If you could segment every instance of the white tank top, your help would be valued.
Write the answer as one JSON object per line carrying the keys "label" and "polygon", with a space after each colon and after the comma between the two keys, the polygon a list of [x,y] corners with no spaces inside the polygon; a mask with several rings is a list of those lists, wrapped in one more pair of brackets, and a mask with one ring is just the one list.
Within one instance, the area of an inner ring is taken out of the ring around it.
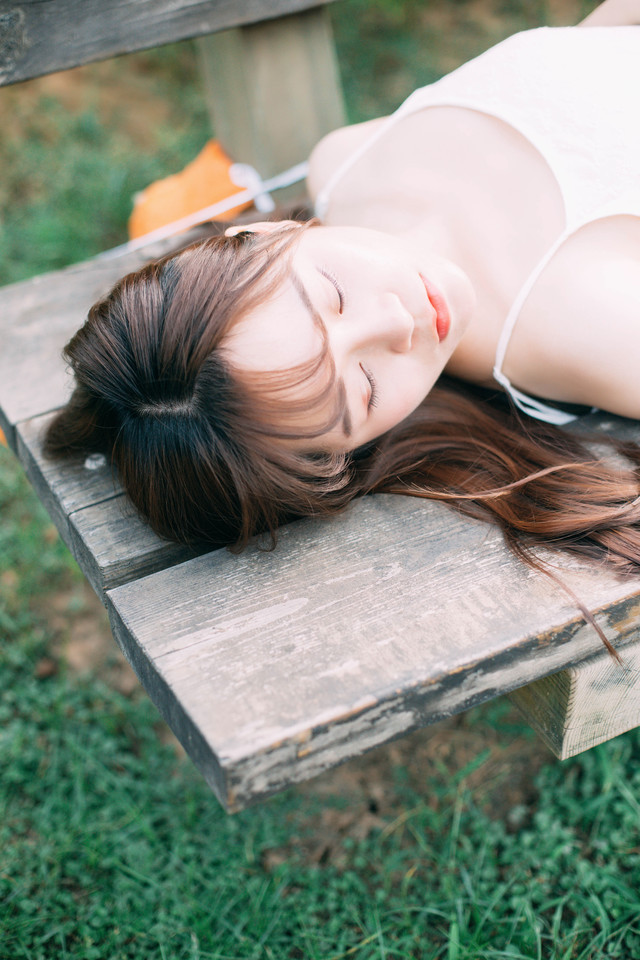
{"label": "white tank top", "polygon": [[589,222],[621,213],[640,216],[640,26],[539,28],[514,35],[429,86],[418,89],[334,172],[317,196],[316,213],[322,219],[326,213],[332,188],[344,175],[401,117],[432,106],[463,107],[490,114],[512,126],[536,148],[556,178],[564,203],[565,227],[528,276],[509,310],[497,346],[493,375],[522,411],[542,420],[560,425],[576,418],[527,395],[513,386],[502,370],[509,341],[521,310],[538,277],[567,238]]}

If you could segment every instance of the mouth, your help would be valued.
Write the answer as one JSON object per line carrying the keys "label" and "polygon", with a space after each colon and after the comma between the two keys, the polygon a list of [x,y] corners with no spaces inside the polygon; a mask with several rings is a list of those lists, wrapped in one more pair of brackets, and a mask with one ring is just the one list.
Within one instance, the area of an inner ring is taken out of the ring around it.
{"label": "mouth", "polygon": [[451,319],[447,303],[442,293],[429,281],[428,281],[420,274],[428,299],[435,312],[435,329],[439,342],[442,342],[448,334],[451,324]]}

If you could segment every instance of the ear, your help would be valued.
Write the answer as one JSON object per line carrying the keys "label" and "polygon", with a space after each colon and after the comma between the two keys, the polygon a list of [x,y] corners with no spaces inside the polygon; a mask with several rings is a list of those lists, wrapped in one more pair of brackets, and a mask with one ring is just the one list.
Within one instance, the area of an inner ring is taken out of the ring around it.
{"label": "ear", "polygon": [[284,226],[289,227],[302,225],[296,221],[288,220],[281,220],[279,221],[263,221],[240,225],[231,226],[225,230],[225,236],[230,237],[242,232],[249,232],[259,234],[267,234],[279,230]]}

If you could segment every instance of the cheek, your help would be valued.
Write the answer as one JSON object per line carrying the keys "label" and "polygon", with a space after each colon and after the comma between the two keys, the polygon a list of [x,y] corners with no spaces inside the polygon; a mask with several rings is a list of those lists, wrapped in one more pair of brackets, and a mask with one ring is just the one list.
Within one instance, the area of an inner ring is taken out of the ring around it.
{"label": "cheek", "polygon": [[422,402],[432,388],[442,370],[444,363],[438,363],[432,355],[425,358],[412,358],[410,363],[404,369],[398,368],[395,372],[393,379],[392,399],[391,403],[399,409],[401,408],[409,412]]}
{"label": "cheek", "polygon": [[414,369],[410,372],[398,373],[389,382],[389,386],[385,391],[386,397],[381,394],[379,406],[376,412],[378,414],[376,428],[380,433],[384,432],[402,421],[419,406],[428,394],[432,387],[436,377],[426,375],[426,370]]}

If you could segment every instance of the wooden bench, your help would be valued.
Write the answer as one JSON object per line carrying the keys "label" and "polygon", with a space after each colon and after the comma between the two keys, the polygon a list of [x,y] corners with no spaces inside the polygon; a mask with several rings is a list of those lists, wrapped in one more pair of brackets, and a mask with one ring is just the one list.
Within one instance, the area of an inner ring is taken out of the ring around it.
{"label": "wooden bench", "polygon": [[[625,666],[616,665],[567,597],[552,582],[513,559],[494,528],[459,517],[442,505],[389,496],[366,497],[333,521],[302,521],[284,529],[275,553],[252,547],[239,557],[222,550],[198,556],[157,538],[134,514],[100,456],[56,465],[42,459],[41,436],[48,419],[67,397],[71,385],[60,356],[62,346],[82,322],[89,306],[124,273],[176,246],[176,239],[108,258],[98,258],[0,291],[0,424],[68,546],[108,610],[114,634],[152,699],[226,808],[232,811],[388,740],[509,691],[559,756],[567,756],[640,724],[639,582],[621,583],[595,566],[561,560],[562,576],[588,606],[622,654]],[[225,31],[201,41],[216,131],[234,158],[253,163],[265,177],[303,159],[313,142],[343,118],[326,11],[316,0],[127,3],[123,0],[52,0],[3,5],[0,75],[4,83],[184,37]],[[638,437],[638,424],[607,417],[589,417],[592,426]],[[282,71],[282,45],[296,64]],[[293,117],[295,142],[282,131]]]}

